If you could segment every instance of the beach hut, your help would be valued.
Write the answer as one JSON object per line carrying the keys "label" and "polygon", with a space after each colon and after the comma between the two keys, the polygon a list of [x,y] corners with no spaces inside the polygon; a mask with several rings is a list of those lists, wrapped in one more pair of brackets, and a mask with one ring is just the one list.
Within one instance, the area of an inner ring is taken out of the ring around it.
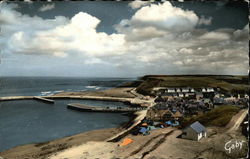
{"label": "beach hut", "polygon": [[195,140],[198,141],[202,138],[207,136],[207,132],[205,127],[198,121],[197,121],[193,123],[188,127],[184,129],[182,134],[182,138],[187,139]]}

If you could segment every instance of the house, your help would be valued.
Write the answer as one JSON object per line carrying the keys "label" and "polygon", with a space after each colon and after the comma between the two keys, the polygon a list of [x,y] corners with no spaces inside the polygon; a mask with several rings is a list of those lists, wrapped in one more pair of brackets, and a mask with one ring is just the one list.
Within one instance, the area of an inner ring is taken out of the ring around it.
{"label": "house", "polygon": [[174,93],[175,91],[175,89],[173,88],[168,88],[167,91],[169,93]]}
{"label": "house", "polygon": [[172,95],[172,93],[171,93],[166,92],[160,95],[163,97],[171,97]]}
{"label": "house", "polygon": [[249,99],[249,95],[247,94],[246,93],[244,97]]}
{"label": "house", "polygon": [[167,110],[157,110],[149,109],[147,112],[146,118],[150,120],[157,121],[165,120],[167,119],[169,120],[173,118],[173,113],[171,111]]}
{"label": "house", "polygon": [[189,92],[189,88],[182,88],[182,92],[186,92],[185,93]]}
{"label": "house", "polygon": [[181,89],[180,88],[176,88],[176,92],[181,92]]}
{"label": "house", "polygon": [[188,127],[184,129],[182,134],[182,138],[186,139],[190,139],[193,140],[198,141],[202,138],[205,137],[205,138],[207,137],[207,133],[206,128],[199,122],[197,121],[195,122]]}
{"label": "house", "polygon": [[221,94],[217,93],[216,94],[215,92],[214,97],[219,98],[221,97]]}
{"label": "house", "polygon": [[155,91],[162,90],[166,89],[166,87],[153,87],[153,89],[151,90]]}
{"label": "house", "polygon": [[214,89],[212,88],[207,88],[207,92],[214,92]]}
{"label": "house", "polygon": [[180,112],[181,111],[176,111],[173,115],[174,118],[178,120],[180,118],[183,116]]}
{"label": "house", "polygon": [[195,92],[194,88],[192,88],[191,87],[190,92]]}
{"label": "house", "polygon": [[182,93],[177,94],[180,96],[178,97],[184,97],[184,94]]}
{"label": "house", "polygon": [[189,93],[184,93],[185,98],[186,97],[189,97]]}
{"label": "house", "polygon": [[173,93],[172,96],[176,98],[178,97],[178,94],[177,93]]}
{"label": "house", "polygon": [[207,92],[207,89],[206,88],[202,88],[202,92]]}

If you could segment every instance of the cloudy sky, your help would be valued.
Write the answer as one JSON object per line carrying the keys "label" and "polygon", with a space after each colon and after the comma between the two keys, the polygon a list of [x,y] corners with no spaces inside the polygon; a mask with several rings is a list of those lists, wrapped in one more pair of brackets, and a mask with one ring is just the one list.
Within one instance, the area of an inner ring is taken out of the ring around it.
{"label": "cloudy sky", "polygon": [[11,3],[1,2],[0,7],[0,45],[1,53],[0,76],[73,76],[96,77],[136,77],[149,74],[247,74],[249,69],[248,44],[249,29],[248,24],[248,3],[204,2],[143,2],[139,1],[127,2],[104,2],[100,1],[72,2],[21,2]]}

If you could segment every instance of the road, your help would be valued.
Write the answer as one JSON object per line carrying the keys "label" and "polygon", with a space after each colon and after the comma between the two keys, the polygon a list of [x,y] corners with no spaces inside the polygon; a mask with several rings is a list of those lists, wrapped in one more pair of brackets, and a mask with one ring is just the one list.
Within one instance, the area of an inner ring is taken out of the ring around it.
{"label": "road", "polygon": [[228,128],[228,131],[226,132],[230,132],[237,131],[239,127],[248,113],[248,110],[246,109],[244,109],[242,110],[234,116],[232,118],[228,124],[227,124],[226,128]]}

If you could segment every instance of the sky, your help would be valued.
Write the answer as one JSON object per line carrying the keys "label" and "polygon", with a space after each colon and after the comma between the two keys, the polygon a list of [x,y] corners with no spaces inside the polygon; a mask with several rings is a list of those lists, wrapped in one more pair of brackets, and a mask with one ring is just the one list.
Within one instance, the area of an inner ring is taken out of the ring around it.
{"label": "sky", "polygon": [[249,70],[248,43],[249,27],[248,6],[248,2],[196,2],[192,1],[184,2],[177,1],[173,2],[167,1],[157,2],[149,1],[145,2],[139,1],[95,1],[75,2],[71,1],[57,2],[0,2],[0,49],[1,53],[0,76],[69,76],[92,77],[136,77],[151,74],[210,74],[233,75],[247,75]]}

